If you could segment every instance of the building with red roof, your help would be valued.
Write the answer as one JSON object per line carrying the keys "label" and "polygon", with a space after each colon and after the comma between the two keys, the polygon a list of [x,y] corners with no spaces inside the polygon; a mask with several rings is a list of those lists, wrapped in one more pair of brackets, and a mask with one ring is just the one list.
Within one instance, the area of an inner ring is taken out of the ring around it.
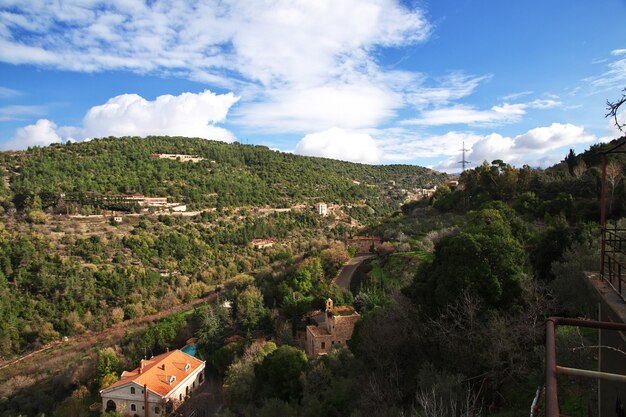
{"label": "building with red roof", "polygon": [[126,416],[137,417],[153,417],[164,416],[168,412],[177,407],[196,389],[204,382],[204,374],[205,362],[198,359],[180,350],[173,350],[149,359],[140,361],[139,367],[131,371],[122,372],[120,380],[100,391],[103,412],[114,410]]}

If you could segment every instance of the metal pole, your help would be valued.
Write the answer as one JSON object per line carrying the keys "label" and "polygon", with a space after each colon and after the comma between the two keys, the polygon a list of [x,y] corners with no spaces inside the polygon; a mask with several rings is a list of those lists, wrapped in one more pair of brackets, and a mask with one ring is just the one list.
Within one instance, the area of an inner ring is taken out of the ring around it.
{"label": "metal pole", "polygon": [[546,406],[545,413],[546,417],[558,417],[559,415],[556,364],[556,352],[555,329],[555,321],[553,318],[549,318],[546,323],[546,392],[545,396]]}
{"label": "metal pole", "polygon": [[622,375],[618,374],[602,372],[573,368],[558,366],[556,366],[556,372],[560,374],[576,376],[588,378],[594,378],[600,380],[612,381],[622,383],[626,383],[626,375]]}
{"label": "metal pole", "polygon": [[604,278],[604,268],[605,246],[606,219],[606,172],[607,158],[606,154],[602,154],[602,173],[601,196],[601,251],[600,270],[600,274],[601,278]]}
{"label": "metal pole", "polygon": [[[603,362],[602,364],[603,359],[602,348],[603,344],[602,335],[602,330],[598,328],[598,371],[601,372],[602,370]],[[601,411],[602,407],[601,403],[602,395],[602,384],[600,379],[598,379],[597,384],[598,399],[597,403],[598,411],[598,416],[601,416]],[[598,303],[598,321],[602,321],[602,310],[601,303]]]}

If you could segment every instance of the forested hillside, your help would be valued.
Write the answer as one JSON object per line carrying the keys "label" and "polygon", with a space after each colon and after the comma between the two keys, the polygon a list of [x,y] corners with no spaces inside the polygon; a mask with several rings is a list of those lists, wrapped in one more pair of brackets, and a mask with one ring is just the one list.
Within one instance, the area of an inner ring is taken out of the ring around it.
{"label": "forested hillside", "polygon": [[[223,416],[283,415],[288,416],[396,416],[481,415],[524,416],[542,380],[544,318],[554,314],[578,317],[591,313],[582,271],[597,268],[600,179],[598,152],[608,143],[577,156],[570,153],[560,165],[544,170],[511,166],[499,160],[463,172],[457,186],[440,185],[432,199],[405,202],[402,189],[434,184],[445,176],[409,166],[376,167],[276,153],[265,148],[174,138],[129,138],[29,150],[22,154],[2,155],[6,174],[0,247],[0,354],[7,357],[25,352],[60,338],[109,328],[207,295],[229,283],[221,295],[230,303],[202,305],[186,316],[176,315],[155,324],[140,334],[129,334],[110,349],[95,350],[79,375],[54,372],[26,382],[19,375],[0,380],[0,411],[6,416],[50,414],[66,417],[98,400],[98,390],[116,380],[120,371],[136,365],[147,347],[156,354],[178,346],[191,335],[198,336],[198,352],[225,381]],[[119,224],[106,217],[71,217],[60,213],[49,184],[66,193],[139,193],[171,196],[201,209],[194,216],[127,214]],[[351,305],[362,315],[351,340],[323,357],[307,358],[299,348],[312,311],[322,308],[328,296],[339,305]],[[348,291],[332,282],[338,270],[357,251],[344,238],[358,234],[377,235],[385,241],[374,250],[375,258],[358,268]],[[595,407],[594,386],[575,382],[562,385],[562,411],[575,416]],[[582,347],[594,343],[595,334],[558,333],[559,357],[589,365],[594,355]],[[606,206],[611,220],[618,222],[626,206],[622,157],[610,157],[613,172]],[[341,213],[323,217],[309,208],[319,200],[339,203]],[[205,158],[197,163],[154,158],[153,153],[180,153]],[[308,207],[285,212],[259,211],[255,204],[283,207],[305,202]],[[57,390],[37,391],[38,399],[30,401],[35,384],[55,379]],[[215,207],[213,192],[232,198],[230,207]],[[255,248],[252,239],[263,239],[271,245]],[[32,212],[43,214],[42,222]]]}
{"label": "forested hillside", "polygon": [[[4,187],[2,194],[4,209],[14,206],[17,210],[27,210],[40,205],[44,208],[56,206],[63,195],[78,195],[90,193],[141,194],[148,196],[166,196],[194,207],[270,206],[287,207],[297,203],[313,203],[319,201],[334,203],[365,203],[376,210],[393,210],[403,201],[405,189],[440,184],[447,176],[422,167],[395,165],[375,166],[308,157],[274,151],[264,146],[252,146],[178,137],[127,137],[99,139],[86,142],[37,148],[22,152],[0,154],[0,166],[5,170],[5,187],[10,184],[10,192]],[[154,158],[154,154],[172,154],[195,155],[203,159],[196,163]]]}
{"label": "forested hillside", "polygon": [[[90,332],[96,332],[167,310],[211,294],[244,273],[265,277],[257,286],[263,289],[266,305],[279,307],[283,315],[297,318],[330,296],[341,301],[343,294],[334,284],[314,285],[312,279],[323,276],[330,280],[347,255],[343,239],[358,232],[359,222],[374,222],[400,208],[411,188],[440,184],[447,176],[424,168],[408,166],[371,166],[276,152],[267,148],[185,138],[151,137],[147,138],[111,138],[31,149],[21,152],[0,153],[0,168],[3,178],[0,191],[0,364],[53,342]],[[80,383],[88,386],[95,397],[101,381],[84,375],[74,382],[48,368],[36,376],[11,376],[15,370],[0,378],[0,416],[47,414]],[[188,321],[178,319],[176,326],[165,331],[156,326],[138,342],[131,338],[125,342],[124,354],[130,361],[119,366],[130,366],[148,346],[156,351],[175,346],[176,334]],[[116,196],[141,194],[187,205],[189,212],[182,215],[152,208],[120,205]],[[271,327],[265,313],[233,331],[254,331]],[[312,205],[321,201],[335,204],[330,216],[318,215]],[[158,154],[194,155],[194,161],[186,161],[184,157],[158,158]],[[267,247],[255,247],[252,241],[261,239]],[[239,292],[259,294],[240,285]],[[287,209],[275,212],[271,207]]]}

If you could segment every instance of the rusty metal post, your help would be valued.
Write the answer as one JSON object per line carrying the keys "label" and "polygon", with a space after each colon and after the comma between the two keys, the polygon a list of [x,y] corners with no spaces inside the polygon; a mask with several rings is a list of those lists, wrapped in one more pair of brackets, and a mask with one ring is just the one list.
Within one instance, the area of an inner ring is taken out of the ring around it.
{"label": "rusty metal post", "polygon": [[546,387],[545,398],[546,404],[545,415],[548,417],[558,417],[559,415],[557,383],[556,360],[555,319],[549,318],[546,323],[546,376]]}
{"label": "rusty metal post", "polygon": [[602,168],[601,201],[601,221],[600,225],[601,231],[601,251],[600,270],[600,274],[601,278],[604,278],[605,244],[606,222],[606,174],[607,156],[603,152],[602,157]]}

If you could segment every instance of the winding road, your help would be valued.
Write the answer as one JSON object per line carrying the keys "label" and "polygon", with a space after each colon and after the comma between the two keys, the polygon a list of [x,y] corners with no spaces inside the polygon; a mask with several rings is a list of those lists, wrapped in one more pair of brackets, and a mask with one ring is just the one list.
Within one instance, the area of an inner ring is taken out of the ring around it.
{"label": "winding road", "polygon": [[351,259],[341,267],[333,281],[335,283],[339,286],[346,289],[350,290],[350,283],[353,275],[357,268],[365,261],[372,258],[375,258],[375,255],[371,254],[365,255],[358,255]]}

